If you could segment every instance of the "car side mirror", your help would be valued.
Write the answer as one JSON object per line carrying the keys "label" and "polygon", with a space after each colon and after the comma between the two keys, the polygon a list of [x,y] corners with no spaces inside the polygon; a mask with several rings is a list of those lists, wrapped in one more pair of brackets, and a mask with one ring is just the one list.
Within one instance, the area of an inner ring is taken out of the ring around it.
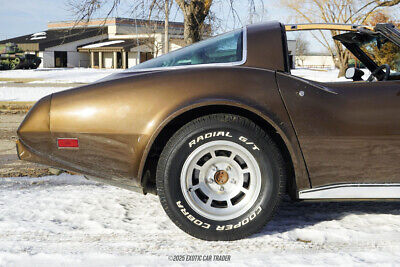
{"label": "car side mirror", "polygon": [[361,81],[363,80],[362,77],[364,74],[365,73],[361,70],[357,68],[351,67],[346,70],[345,77],[348,79],[352,79],[354,81]]}

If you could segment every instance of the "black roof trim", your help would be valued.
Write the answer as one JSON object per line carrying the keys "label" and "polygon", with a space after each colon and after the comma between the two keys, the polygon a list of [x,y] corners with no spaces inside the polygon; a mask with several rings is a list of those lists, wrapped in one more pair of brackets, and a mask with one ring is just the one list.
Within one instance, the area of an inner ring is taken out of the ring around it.
{"label": "black roof trim", "polygon": [[68,43],[101,35],[108,33],[108,27],[91,27],[89,28],[63,29],[52,29],[45,31],[46,35],[45,34],[46,38],[40,39],[32,39],[33,34],[18,37],[4,40],[0,41],[0,44],[10,43],[8,42],[19,44],[39,44],[39,50],[41,51],[47,48],[56,46]]}

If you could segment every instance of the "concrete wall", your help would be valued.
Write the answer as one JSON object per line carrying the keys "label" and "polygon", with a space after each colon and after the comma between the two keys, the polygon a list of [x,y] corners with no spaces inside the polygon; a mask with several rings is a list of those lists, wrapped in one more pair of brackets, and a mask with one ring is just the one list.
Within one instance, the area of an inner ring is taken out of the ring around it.
{"label": "concrete wall", "polygon": [[41,59],[41,63],[38,68],[43,68],[44,63],[43,62],[43,52],[41,51],[37,53],[39,54],[38,55]]}
{"label": "concrete wall", "polygon": [[170,50],[170,52],[181,48],[181,46],[177,44],[173,43],[170,42],[169,52]]}
{"label": "concrete wall", "polygon": [[44,49],[46,50],[44,51],[58,51],[75,52],[77,51],[77,47],[80,46],[90,43],[102,40],[107,38],[107,35],[100,35],[90,38],[88,38],[80,40],[73,42],[60,45]]}
{"label": "concrete wall", "polygon": [[[48,48],[40,52],[38,56],[42,57],[42,62],[39,68],[54,68],[54,51],[62,51],[67,52],[67,67],[90,67],[90,53],[85,53],[77,52],[77,47],[80,46],[105,39],[109,37],[121,35],[132,35],[133,37],[137,33],[143,37],[142,35],[152,31],[149,27],[138,27],[137,29],[131,25],[116,25],[112,26],[108,26],[109,36],[105,35],[101,35],[64,44]],[[154,42],[154,49],[148,48],[150,50],[155,52],[155,57],[162,55],[163,51],[162,47],[164,43],[163,27],[156,34],[152,33],[147,35],[155,39]],[[139,61],[137,52],[132,51],[128,53],[128,58],[127,67],[131,67],[137,65]],[[103,68],[112,68],[113,54],[111,53],[103,53]],[[182,29],[174,29],[170,28],[170,32],[171,36],[178,34],[182,34]],[[170,52],[179,48],[181,46],[171,43]]]}
{"label": "concrete wall", "polygon": [[90,55],[89,53],[73,52],[67,52],[67,67],[90,67]]}
{"label": "concrete wall", "polygon": [[128,55],[128,65],[127,67],[129,68],[134,66],[138,64],[139,64],[139,62],[138,53],[136,52],[129,52]]}
{"label": "concrete wall", "polygon": [[291,55],[296,56],[296,40],[288,40],[287,42],[288,50],[290,54]]}
{"label": "concrete wall", "polygon": [[[90,54],[88,53],[72,52],[67,52],[67,67],[90,67]],[[39,52],[38,56],[41,57],[42,61],[40,65],[39,64],[39,68],[53,68],[55,67],[54,56],[54,52],[50,51],[46,51],[44,52]]]}
{"label": "concrete wall", "polygon": [[[151,36],[152,38],[152,34],[157,33],[163,33],[164,31],[164,26],[162,26],[157,29],[155,27],[151,26],[140,27],[136,27],[133,25],[111,25],[109,26],[108,27],[108,33],[111,35],[116,35],[137,34],[135,33],[142,34],[148,34],[150,38]],[[169,29],[169,33],[172,34],[183,34],[183,28],[172,28],[170,25]]]}
{"label": "concrete wall", "polygon": [[335,65],[332,57],[327,55],[310,55],[308,56],[300,56],[296,57],[296,66],[299,67],[306,67],[325,68],[335,68]]}
{"label": "concrete wall", "polygon": [[113,67],[113,53],[111,52],[104,52],[103,55],[103,68],[107,68],[109,69]]}
{"label": "concrete wall", "polygon": [[63,51],[67,52],[67,67],[90,67],[90,53],[83,53],[77,52],[77,47],[82,45],[101,40],[108,37],[105,35],[100,35],[95,37],[79,40],[77,41],[56,46],[45,49],[45,51],[39,53],[43,53],[42,60],[42,64],[38,67],[54,68],[54,51]]}
{"label": "concrete wall", "polygon": [[39,55],[40,56],[42,57],[42,62],[40,66],[38,67],[43,68],[54,68],[55,66],[54,52],[40,52]]}

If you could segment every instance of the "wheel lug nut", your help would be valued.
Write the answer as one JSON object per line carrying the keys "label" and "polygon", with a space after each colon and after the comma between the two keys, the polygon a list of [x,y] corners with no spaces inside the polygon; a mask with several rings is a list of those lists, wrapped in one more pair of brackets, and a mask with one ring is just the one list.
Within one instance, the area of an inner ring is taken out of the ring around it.
{"label": "wheel lug nut", "polygon": [[224,191],[224,187],[222,186],[218,189],[222,192]]}
{"label": "wheel lug nut", "polygon": [[231,183],[234,184],[236,184],[236,180],[235,179],[231,179]]}
{"label": "wheel lug nut", "polygon": [[231,167],[229,165],[226,169],[226,171],[230,171],[231,169]]}
{"label": "wheel lug nut", "polygon": [[208,181],[209,183],[213,183],[215,181],[211,178],[209,178]]}

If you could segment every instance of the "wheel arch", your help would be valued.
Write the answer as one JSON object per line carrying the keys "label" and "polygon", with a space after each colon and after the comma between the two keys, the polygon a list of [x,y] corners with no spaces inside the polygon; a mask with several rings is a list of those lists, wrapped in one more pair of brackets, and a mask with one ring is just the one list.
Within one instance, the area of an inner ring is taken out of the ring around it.
{"label": "wheel arch", "polygon": [[288,140],[271,119],[264,115],[243,107],[233,105],[221,104],[210,104],[196,107],[186,110],[177,115],[164,124],[161,130],[158,131],[149,143],[147,151],[143,156],[141,166],[139,170],[139,175],[145,193],[149,193],[156,194],[155,175],[159,156],[171,136],[178,130],[187,123],[197,118],[208,115],[218,113],[227,113],[242,116],[252,121],[262,129],[267,132],[277,145],[284,158],[287,175],[288,179],[287,184],[287,190],[292,198],[296,198],[296,181],[295,168],[293,162],[294,153],[290,151],[290,145]]}

